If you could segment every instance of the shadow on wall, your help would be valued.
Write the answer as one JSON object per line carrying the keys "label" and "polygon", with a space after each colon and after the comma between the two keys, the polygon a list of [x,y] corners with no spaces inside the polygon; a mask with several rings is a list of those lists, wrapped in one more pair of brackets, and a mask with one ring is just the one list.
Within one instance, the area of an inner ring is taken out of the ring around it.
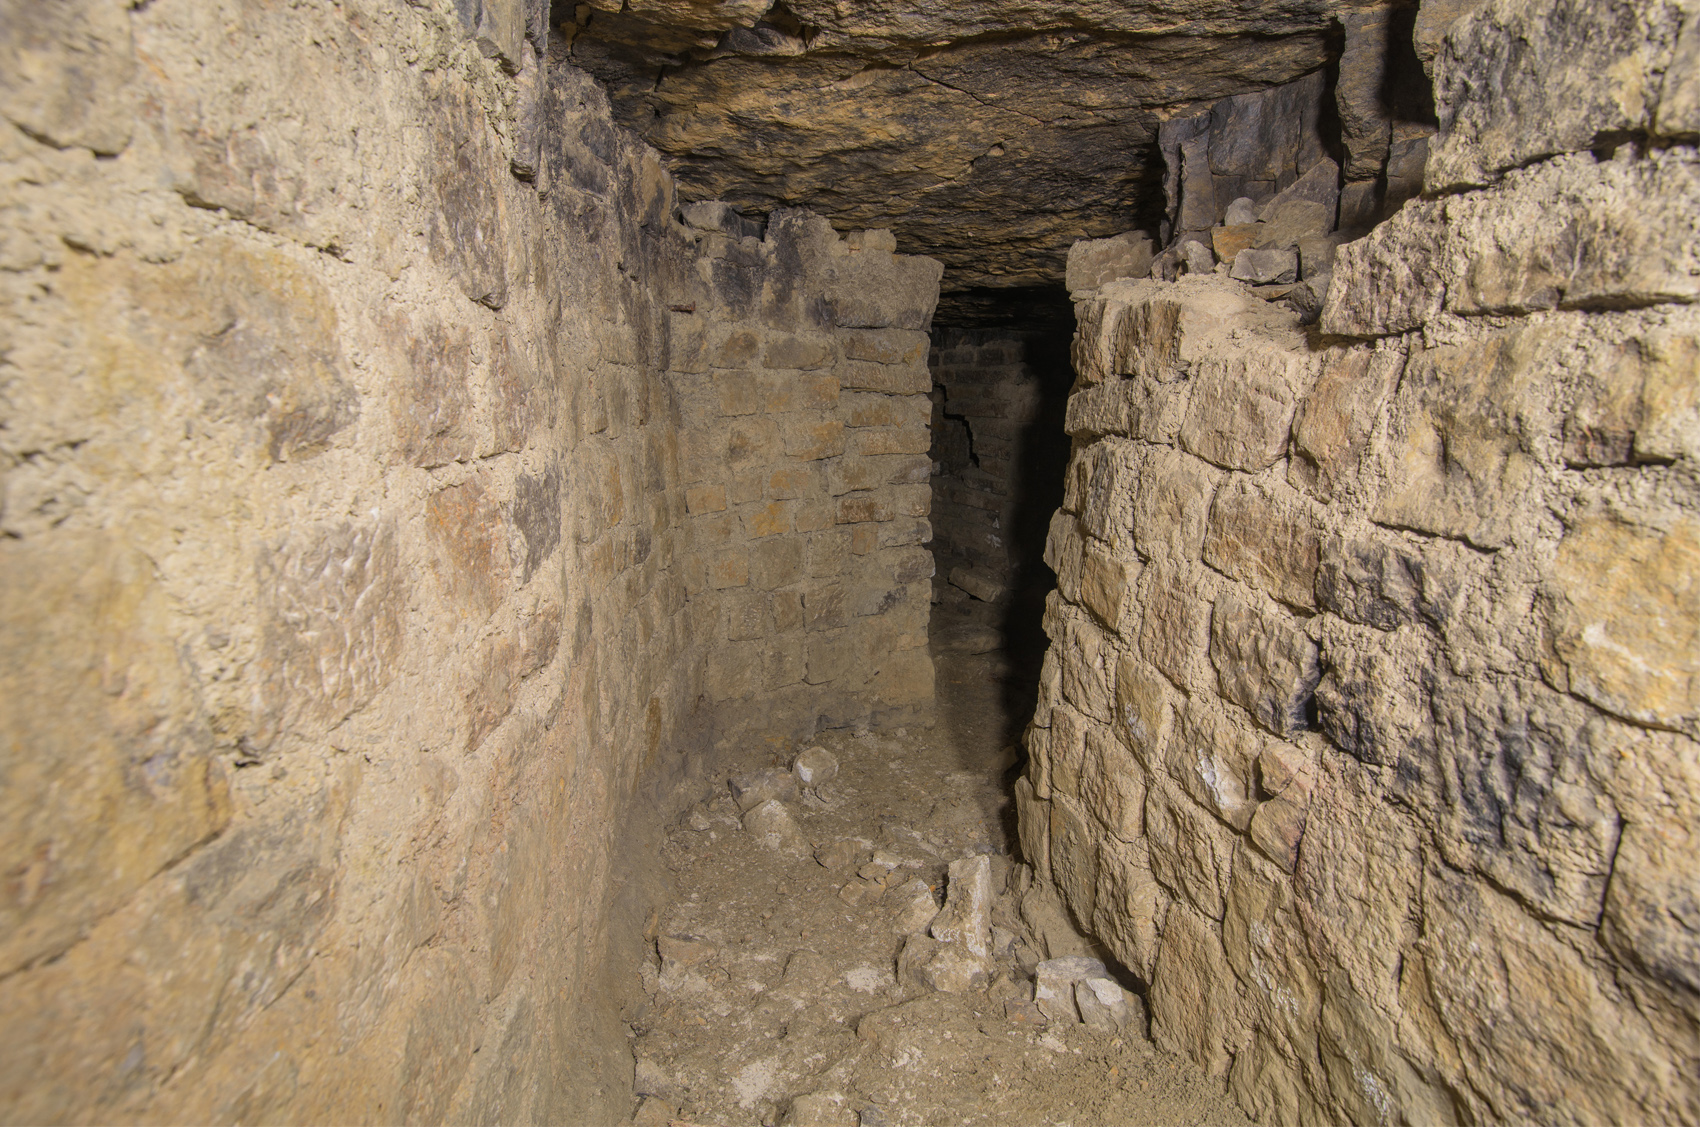
{"label": "shadow on wall", "polygon": [[995,628],[1008,664],[1002,681],[1003,741],[1016,745],[1035,704],[1037,679],[1047,643],[1042,628],[1045,597],[1056,582],[1043,560],[1048,521],[1061,502],[1070,444],[1063,426],[1068,392],[1074,379],[1069,357],[1072,319],[1061,293],[1047,294],[1019,322],[1009,317],[1002,326],[935,330],[932,362],[934,389],[934,548],[938,575],[947,597],[990,603],[976,618]]}

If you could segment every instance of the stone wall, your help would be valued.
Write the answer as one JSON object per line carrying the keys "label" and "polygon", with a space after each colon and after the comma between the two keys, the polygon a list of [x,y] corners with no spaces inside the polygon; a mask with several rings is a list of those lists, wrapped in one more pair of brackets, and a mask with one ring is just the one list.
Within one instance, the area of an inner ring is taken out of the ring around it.
{"label": "stone wall", "polygon": [[[753,243],[681,226],[660,160],[611,126],[605,98],[583,75],[550,59],[544,6],[463,0],[417,3],[0,2],[0,487],[0,1025],[0,1113],[8,1120],[616,1120],[626,1113],[631,1069],[618,1022],[619,957],[642,933],[649,833],[719,742],[907,713],[931,691],[924,655],[926,484],[904,458],[925,431],[924,338],[939,268],[893,255],[886,235],[839,240],[822,222],[791,214]],[[752,673],[750,615],[774,615],[782,655]],[[878,649],[877,678],[846,669]]]}
{"label": "stone wall", "polygon": [[[927,338],[942,269],[931,259],[898,257],[889,232],[855,233],[841,240],[826,221],[805,212],[783,211],[770,218],[765,240],[741,233],[745,222],[729,217],[701,236],[700,270],[715,297],[712,309],[673,310],[671,330],[690,350],[674,358],[669,380],[677,396],[690,554],[683,567],[690,635],[709,644],[701,691],[712,704],[717,746],[758,738],[782,745],[812,735],[819,727],[917,724],[933,698],[933,671],[926,647],[932,571]],[[718,207],[698,204],[687,215]]]}
{"label": "stone wall", "polygon": [[1693,579],[1700,561],[1700,288],[1695,16],[1674,6],[1490,1],[1447,26],[1431,53],[1442,130],[1427,162],[1426,194],[1340,254],[1318,331],[1223,276],[1111,283],[1081,296],[1069,429],[1077,445],[1047,552],[1059,582],[1046,616],[1051,641],[1018,798],[1024,851],[1084,925],[1148,986],[1153,1035],[1222,1076],[1249,1115],[1274,1122],[1693,1122],[1700,1118],[1700,894],[1694,828],[1700,809],[1700,599]]}

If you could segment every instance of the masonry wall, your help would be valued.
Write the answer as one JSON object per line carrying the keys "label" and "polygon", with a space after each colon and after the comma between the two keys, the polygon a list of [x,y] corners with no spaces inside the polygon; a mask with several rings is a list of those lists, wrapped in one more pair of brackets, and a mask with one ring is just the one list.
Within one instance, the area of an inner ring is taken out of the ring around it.
{"label": "masonry wall", "polygon": [[[889,235],[840,240],[819,221],[791,215],[750,243],[679,225],[670,181],[654,155],[610,126],[605,99],[578,71],[551,62],[543,4],[83,3],[0,5],[0,287],[0,873],[0,1109],[7,1120],[614,1121],[627,1111],[631,1067],[618,1024],[621,942],[641,936],[647,835],[726,739],[791,736],[823,724],[904,715],[931,692],[924,639],[925,492],[885,450],[925,429],[924,328],[936,294],[937,264],[893,256]],[[744,612],[792,616],[775,629],[801,660],[746,676],[732,591]],[[707,385],[726,395],[728,421],[698,414]],[[877,646],[873,678],[842,667]],[[724,512],[703,497],[724,483]]]}
{"label": "masonry wall", "polygon": [[1051,642],[1018,797],[1023,848],[1081,922],[1148,986],[1153,1035],[1222,1076],[1249,1115],[1274,1122],[1700,1121],[1700,938],[1694,828],[1700,809],[1700,605],[1693,577],[1700,559],[1700,351],[1695,17],[1669,5],[1527,4],[1491,0],[1444,29],[1432,59],[1441,130],[1427,163],[1425,194],[1340,255],[1318,331],[1223,276],[1112,283],[1080,296],[1068,496],[1052,527],[1048,557],[1059,579],[1046,619]]}

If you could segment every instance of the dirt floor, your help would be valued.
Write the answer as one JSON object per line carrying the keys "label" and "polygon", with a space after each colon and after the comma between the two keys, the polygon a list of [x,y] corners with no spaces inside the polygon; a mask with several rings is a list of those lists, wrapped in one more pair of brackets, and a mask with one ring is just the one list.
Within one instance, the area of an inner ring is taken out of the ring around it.
{"label": "dirt floor", "polygon": [[[1147,1039],[1140,984],[1109,968],[1131,992],[1100,980],[1114,1012],[1089,1026],[1078,1018],[1090,1005],[1034,988],[1048,956],[1095,955],[1018,862],[1010,787],[1016,763],[1017,710],[1030,706],[1033,662],[1014,669],[1000,652],[990,609],[954,594],[934,608],[939,705],[932,728],[873,733],[830,732],[781,756],[732,766],[736,781],[697,806],[669,832],[664,852],[677,893],[652,921],[656,953],[643,972],[643,1001],[629,1015],[641,1124],[825,1124],[868,1127],[959,1124],[1246,1124],[1224,1092],[1186,1060],[1165,1055]],[[838,762],[837,776],[810,788],[789,769],[806,748],[822,749]]]}

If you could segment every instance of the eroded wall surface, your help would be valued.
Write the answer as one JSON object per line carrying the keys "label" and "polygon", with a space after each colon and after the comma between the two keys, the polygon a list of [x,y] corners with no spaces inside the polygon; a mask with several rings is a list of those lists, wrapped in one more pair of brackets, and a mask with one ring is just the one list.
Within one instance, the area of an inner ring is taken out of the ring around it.
{"label": "eroded wall surface", "polygon": [[[0,1115],[21,1121],[612,1121],[625,1114],[631,1073],[609,980],[611,933],[640,936],[645,832],[718,742],[904,713],[931,693],[925,639],[926,491],[896,451],[926,429],[924,330],[937,292],[937,264],[894,256],[888,236],[841,240],[819,221],[793,214],[750,242],[680,226],[659,159],[611,126],[604,96],[580,73],[549,61],[544,4],[27,3],[0,4],[0,287],[0,873]],[[757,679],[731,593],[744,591],[793,650]],[[881,681],[840,668],[879,646]],[[727,396],[721,419],[698,413],[708,385]],[[757,707],[788,691],[790,712]]]}
{"label": "eroded wall surface", "polygon": [[1251,1115],[1271,1122],[1695,1122],[1700,1112],[1700,938],[1695,829],[1700,811],[1700,588],[1700,348],[1695,17],[1672,6],[1490,2],[1451,25],[1432,54],[1441,124],[1427,167],[1427,193],[1340,254],[1319,332],[1222,276],[1107,284],[1082,299],[1068,427],[1077,445],[1047,555],[1059,577],[1046,622],[1052,640],[1019,794],[1023,848],[1081,921],[1147,984],[1154,1036],[1217,1072]]}

